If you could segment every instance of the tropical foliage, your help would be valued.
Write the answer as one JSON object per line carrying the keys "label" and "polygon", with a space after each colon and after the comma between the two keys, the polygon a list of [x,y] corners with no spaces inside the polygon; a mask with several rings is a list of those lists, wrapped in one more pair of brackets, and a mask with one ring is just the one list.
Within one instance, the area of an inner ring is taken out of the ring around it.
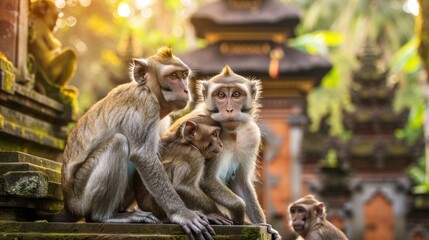
{"label": "tropical foliage", "polygon": [[[334,66],[331,72],[324,78],[320,87],[313,90],[308,97],[309,106],[308,113],[312,123],[311,130],[317,131],[324,116],[328,116],[328,123],[331,128],[331,134],[345,138],[350,136],[342,127],[341,109],[354,111],[349,101],[348,92],[352,71],[356,68],[355,55],[366,39],[377,43],[384,54],[384,61],[390,72],[390,83],[399,85],[398,91],[394,101],[394,109],[398,112],[405,108],[410,110],[409,119],[404,129],[397,129],[396,137],[403,138],[410,144],[422,140],[423,130],[428,103],[427,95],[429,93],[420,57],[428,61],[422,63],[429,68],[429,19],[428,15],[421,14],[424,8],[429,9],[429,0],[420,0],[420,16],[417,22],[418,36],[416,36],[413,24],[416,17],[410,14],[418,1],[407,0],[401,1],[396,0],[380,1],[349,0],[345,1],[326,0],[312,1],[300,0],[289,2],[298,4],[306,10],[300,30],[304,34],[292,41],[292,45],[308,52],[316,52],[330,56]],[[429,192],[429,171],[425,170],[426,160],[423,154],[419,161],[408,169],[408,173],[417,184],[415,192]],[[322,29],[336,32],[342,40],[334,43],[327,37],[321,37]],[[338,12],[338,15],[328,13],[332,12]],[[325,159],[331,159],[327,155]],[[421,56],[417,55],[419,50]]]}
{"label": "tropical foliage", "polygon": [[[311,92],[308,97],[309,106],[308,113],[312,123],[311,130],[315,131],[319,128],[320,120],[328,114],[328,123],[331,127],[331,134],[346,138],[350,135],[342,127],[342,115],[341,108],[352,112],[353,108],[350,102],[348,91],[352,73],[357,67],[356,57],[366,40],[375,42],[383,53],[385,65],[391,60],[393,54],[414,35],[414,16],[403,10],[407,8],[407,0],[376,1],[354,0],[339,1],[333,0],[320,0],[316,1],[302,0],[297,1],[289,0],[289,4],[296,4],[301,8],[306,10],[303,17],[303,21],[298,29],[300,36],[294,40],[304,44],[309,44],[310,47],[302,48],[311,53],[317,49],[319,54],[321,53],[329,56],[334,66],[331,72],[325,76],[320,87]],[[336,37],[332,38],[333,31]],[[320,46],[325,43],[325,47]],[[334,12],[339,14],[330,14]],[[308,40],[313,37],[312,41]]]}
{"label": "tropical foliage", "polygon": [[70,84],[79,86],[80,91],[79,102],[80,108],[84,111],[97,100],[104,96],[114,85],[128,81],[128,66],[132,57],[140,57],[152,54],[161,46],[165,45],[174,46],[174,50],[178,53],[202,43],[192,40],[193,34],[186,18],[205,0],[167,0],[163,1],[149,0],[105,0],[101,1],[89,0],[56,0],[57,5],[62,9],[63,15],[59,23],[58,30],[55,34],[61,39],[64,46],[72,46],[78,53],[79,62],[77,73]]}

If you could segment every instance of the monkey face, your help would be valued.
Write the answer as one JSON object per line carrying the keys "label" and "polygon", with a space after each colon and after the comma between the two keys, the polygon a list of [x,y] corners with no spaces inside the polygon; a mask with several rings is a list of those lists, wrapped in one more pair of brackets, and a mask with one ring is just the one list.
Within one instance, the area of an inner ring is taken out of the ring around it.
{"label": "monkey face", "polygon": [[195,136],[193,141],[193,145],[197,147],[200,151],[204,157],[205,159],[209,159],[216,156],[216,155],[220,153],[223,147],[223,145],[220,139],[220,134],[221,128],[216,126],[212,126],[204,124],[198,124],[198,128],[196,132],[195,131]]}
{"label": "monkey face", "polygon": [[323,202],[320,202],[311,195],[308,195],[299,199],[290,205],[289,209],[290,219],[290,226],[300,235],[305,238],[307,234],[313,230],[315,225],[323,221],[326,221],[326,211]]}
{"label": "monkey face", "polygon": [[220,139],[220,134],[221,128],[217,127],[207,126],[208,127],[208,131],[205,137],[204,137],[206,140],[205,144],[206,146],[205,151],[202,152],[204,156],[205,160],[216,156],[220,153],[223,148],[223,145]]}
{"label": "monkey face", "polygon": [[296,231],[299,235],[304,235],[304,231],[308,228],[308,223],[307,219],[309,218],[309,211],[304,206],[300,205],[292,205],[289,210],[290,216],[291,225],[295,232]]}
{"label": "monkey face", "polygon": [[133,59],[133,64],[131,68],[131,78],[141,85],[147,85],[158,100],[161,108],[168,113],[172,111],[184,108],[186,106],[189,99],[188,81],[191,71],[188,66],[179,59],[173,55],[170,48],[164,48],[159,50],[157,54],[146,59]]}
{"label": "monkey face", "polygon": [[204,100],[206,108],[210,113],[210,117],[221,124],[222,128],[228,131],[234,131],[242,124],[251,121],[257,114],[259,108],[260,86],[260,81],[256,80],[250,80],[234,73],[227,65],[221,73],[206,81],[200,81],[201,96]]}
{"label": "monkey face", "polygon": [[163,69],[162,81],[160,81],[161,92],[165,100],[175,108],[173,109],[181,109],[185,107],[189,98],[189,92],[187,84],[188,83],[189,69],[184,67],[176,66],[168,66]]}
{"label": "monkey face", "polygon": [[245,85],[236,83],[234,84],[219,84],[213,83],[213,90],[210,91],[210,98],[212,105],[211,117],[216,121],[220,122],[223,129],[230,131],[235,130],[242,123],[248,122],[250,120],[250,116],[247,110],[246,106],[246,102],[249,98],[249,93],[246,89]]}
{"label": "monkey face", "polygon": [[[196,118],[185,122],[181,125],[181,131],[176,132],[182,136],[182,143],[184,143],[192,145],[199,150],[202,155],[203,155],[204,159],[208,159],[214,157],[222,151],[223,145],[220,139],[220,133],[221,129],[218,124],[208,117],[206,116],[200,116]],[[192,121],[196,119],[198,121]]]}

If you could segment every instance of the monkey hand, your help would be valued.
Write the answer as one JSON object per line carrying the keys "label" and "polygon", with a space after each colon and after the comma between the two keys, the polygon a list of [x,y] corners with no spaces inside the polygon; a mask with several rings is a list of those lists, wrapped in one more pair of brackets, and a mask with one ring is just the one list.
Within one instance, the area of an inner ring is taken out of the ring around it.
{"label": "monkey hand", "polygon": [[282,238],[278,231],[273,228],[272,227],[270,224],[264,223],[259,223],[254,225],[258,226],[262,226],[267,227],[267,231],[270,235],[271,234],[273,240],[281,240]]}
{"label": "monkey hand", "polygon": [[191,239],[193,240],[197,239],[202,240],[213,240],[211,235],[215,235],[213,228],[209,224],[209,222],[206,216],[196,211],[192,211],[188,209],[182,209],[175,213],[170,216],[171,222],[179,224],[184,230]]}
{"label": "monkey hand", "polygon": [[209,213],[211,214],[207,214],[207,219],[208,219],[210,223],[217,225],[232,225],[234,224],[232,220],[221,214],[215,213]]}

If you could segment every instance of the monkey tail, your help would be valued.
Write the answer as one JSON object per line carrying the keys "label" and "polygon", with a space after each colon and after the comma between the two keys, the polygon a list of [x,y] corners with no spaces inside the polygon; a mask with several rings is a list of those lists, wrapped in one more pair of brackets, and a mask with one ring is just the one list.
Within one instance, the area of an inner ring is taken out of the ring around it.
{"label": "monkey tail", "polygon": [[45,220],[49,222],[76,222],[81,219],[81,218],[70,213],[65,209],[63,208],[61,211],[57,212],[48,212],[41,210],[36,210],[33,221],[34,220]]}

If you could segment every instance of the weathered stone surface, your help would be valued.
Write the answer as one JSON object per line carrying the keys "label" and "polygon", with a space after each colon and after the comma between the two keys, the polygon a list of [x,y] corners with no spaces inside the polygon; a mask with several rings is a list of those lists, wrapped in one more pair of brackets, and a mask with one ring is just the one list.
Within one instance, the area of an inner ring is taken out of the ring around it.
{"label": "weathered stone surface", "polygon": [[57,162],[27,154],[20,152],[0,152],[0,213],[0,219],[5,220],[31,220],[32,214],[35,209],[50,211],[57,211],[63,208],[63,199],[61,187],[61,164]]}
{"label": "weathered stone surface", "polygon": [[34,171],[12,171],[14,172],[9,172],[3,175],[5,183],[5,192],[9,194],[21,197],[36,198],[40,198],[47,197],[48,193],[48,176],[42,172]]}
{"label": "weathered stone surface", "polygon": [[1,163],[0,161],[0,176],[5,174],[9,172],[15,172],[19,171],[26,172],[33,172],[35,171],[40,172],[44,174],[49,177],[49,180],[57,182],[61,182],[61,179],[60,172],[43,167],[28,163]]}
{"label": "weathered stone surface", "polygon": [[56,162],[45,158],[33,156],[33,155],[28,154],[20,152],[0,152],[0,163],[28,163],[42,167],[53,170],[57,171],[58,174],[60,174],[61,168],[61,163]]}
{"label": "weathered stone surface", "polygon": [[63,203],[61,200],[46,198],[27,198],[8,196],[9,197],[0,196],[0,212],[10,209],[15,208],[19,208],[22,216],[8,216],[5,218],[0,218],[0,220],[10,219],[19,220],[24,220],[28,221],[33,219],[34,216],[32,215],[35,209],[53,212],[61,210],[63,207]]}
{"label": "weathered stone surface", "polygon": [[[189,239],[183,230],[178,225],[172,224],[113,224],[91,223],[66,223],[28,222],[4,222],[0,225],[1,239]],[[214,239],[268,240],[272,237],[266,232],[266,227],[250,226],[213,226],[216,233]]]}
{"label": "weathered stone surface", "polygon": [[[48,192],[46,198],[52,199],[63,200],[61,185],[61,183],[54,182],[48,181]],[[8,196],[9,198],[10,194],[9,196],[5,191],[5,189],[4,184],[5,186],[4,179],[2,178],[0,178],[0,196]]]}

